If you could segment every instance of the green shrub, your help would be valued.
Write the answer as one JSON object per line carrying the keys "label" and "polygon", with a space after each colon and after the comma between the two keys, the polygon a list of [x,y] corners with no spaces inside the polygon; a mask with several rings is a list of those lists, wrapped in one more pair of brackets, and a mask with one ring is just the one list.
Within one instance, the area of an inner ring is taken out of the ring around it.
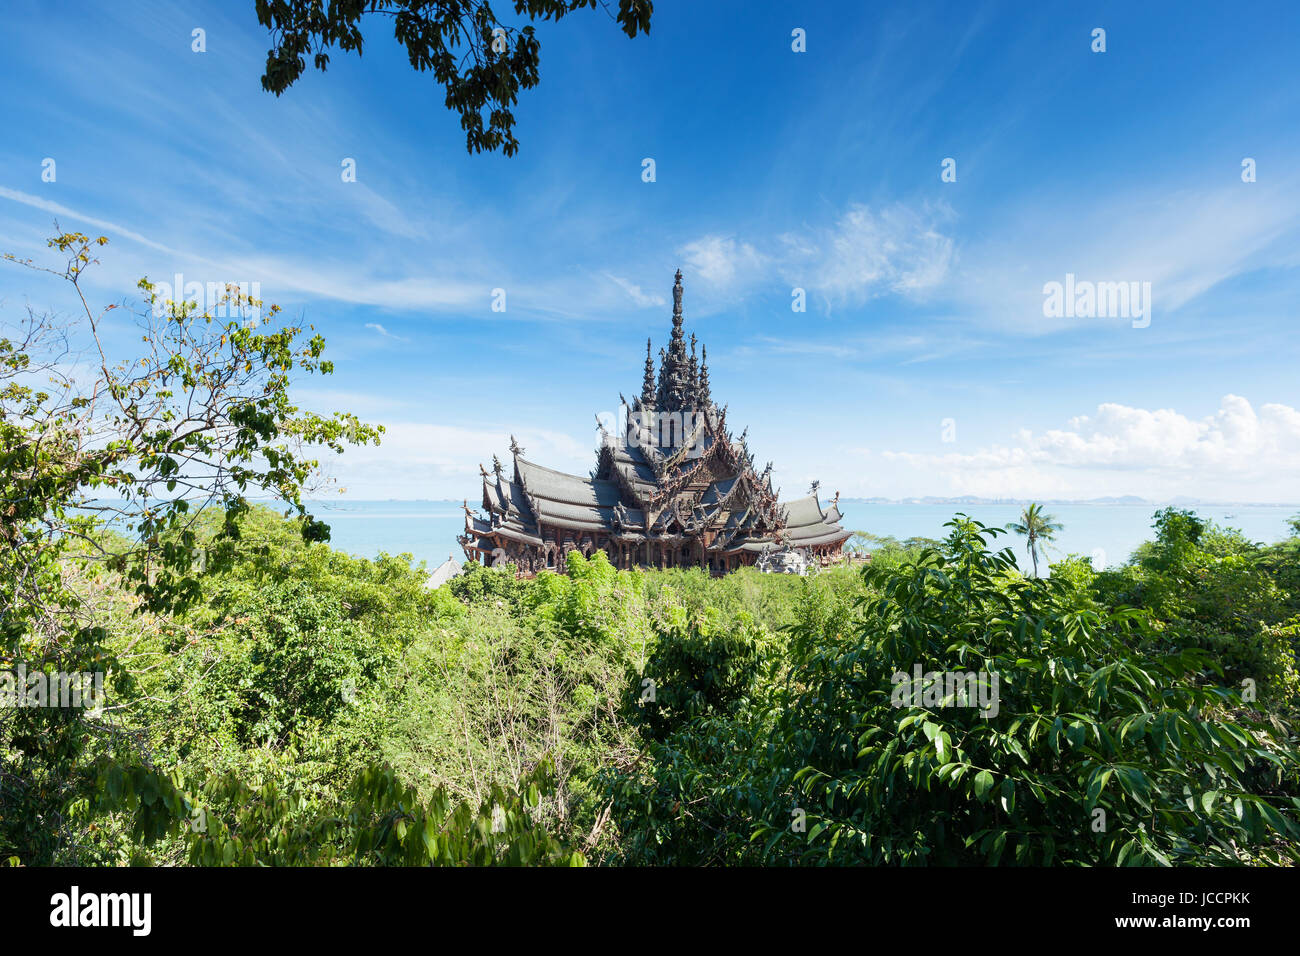
{"label": "green shrub", "polygon": [[[869,601],[857,630],[841,636],[812,625],[799,628],[788,687],[773,702],[778,736],[808,821],[806,833],[771,824],[759,825],[768,855],[802,862],[917,864],[1025,863],[1030,864],[1220,863],[1295,860],[1299,829],[1294,821],[1296,761],[1285,732],[1247,716],[1230,690],[1201,684],[1212,663],[1197,648],[1152,658],[1141,653],[1148,617],[1140,611],[1104,608],[1064,580],[1020,577],[1010,552],[991,553],[985,546],[989,529],[970,521],[954,521],[946,546],[903,573],[866,572],[880,596]],[[918,666],[923,673],[997,675],[997,707],[983,711],[952,697],[942,701],[897,694]],[[1275,795],[1268,799],[1247,786],[1265,786]]]}

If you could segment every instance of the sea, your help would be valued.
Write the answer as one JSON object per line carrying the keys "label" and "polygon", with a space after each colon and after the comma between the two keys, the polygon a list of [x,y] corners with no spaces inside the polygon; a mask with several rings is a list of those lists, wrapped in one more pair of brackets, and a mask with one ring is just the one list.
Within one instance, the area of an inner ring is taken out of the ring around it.
{"label": "sea", "polygon": [[[430,570],[449,558],[461,562],[465,557],[455,537],[464,529],[464,512],[459,502],[431,500],[370,501],[340,500],[311,502],[312,513],[331,527],[331,546],[359,557],[374,558],[381,552],[410,555],[415,564],[423,561]],[[1139,544],[1154,537],[1151,520],[1160,505],[1119,503],[1044,504],[1044,511],[1062,526],[1047,553],[1049,562],[1069,554],[1083,555],[1099,567],[1122,565]],[[845,528],[903,540],[910,537],[943,538],[946,534],[945,524],[959,511],[989,526],[1001,528],[1018,518],[1024,506],[1017,504],[939,504],[887,503],[840,499]],[[1300,505],[1239,505],[1182,505],[1218,525],[1239,529],[1248,539],[1270,544],[1289,536],[1288,518],[1300,512]],[[994,538],[997,547],[1013,546],[1022,567],[1029,567],[1022,538],[1009,533]]]}

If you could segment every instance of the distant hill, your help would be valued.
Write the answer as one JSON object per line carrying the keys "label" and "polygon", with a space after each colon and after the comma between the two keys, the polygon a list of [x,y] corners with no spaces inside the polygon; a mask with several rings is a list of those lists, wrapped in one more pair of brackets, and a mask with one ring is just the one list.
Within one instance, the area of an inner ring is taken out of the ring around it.
{"label": "distant hill", "polygon": [[1154,505],[1159,504],[1137,496],[1111,496],[1086,499],[1026,498],[993,498],[971,495],[952,497],[929,496],[892,499],[881,497],[859,498],[845,498],[841,500],[871,504],[969,505],[1021,505],[1035,502],[1046,505]]}

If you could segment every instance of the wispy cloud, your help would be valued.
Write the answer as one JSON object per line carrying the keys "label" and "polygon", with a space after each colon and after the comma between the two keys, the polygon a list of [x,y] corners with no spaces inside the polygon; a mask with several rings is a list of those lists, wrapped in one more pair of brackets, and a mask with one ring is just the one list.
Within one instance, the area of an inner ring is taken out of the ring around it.
{"label": "wispy cloud", "polygon": [[654,306],[661,307],[667,304],[666,299],[661,295],[644,292],[641,286],[621,277],[605,271],[604,276],[614,283],[626,293],[638,307],[649,307]]}
{"label": "wispy cloud", "polygon": [[1040,197],[1031,205],[1021,203],[987,225],[984,237],[963,247],[960,266],[944,293],[961,306],[968,319],[1012,330],[1043,334],[1107,319],[1043,317],[1044,283],[1062,282],[1068,272],[1082,280],[1151,282],[1154,323],[1158,323],[1226,281],[1248,273],[1271,268],[1294,268],[1300,261],[1300,180],[1247,184],[1230,182],[1217,188],[1160,188],[1124,189],[1101,195]]}
{"label": "wispy cloud", "polygon": [[408,342],[409,340],[403,337],[395,335],[389,331],[382,325],[378,323],[365,323],[365,328],[373,330],[381,337],[399,342]]}
{"label": "wispy cloud", "polygon": [[880,295],[898,295],[922,300],[941,287],[947,278],[954,256],[955,239],[943,230],[952,213],[947,207],[929,203],[917,208],[898,202],[876,210],[861,204],[851,204],[832,222],[823,226],[802,226],[762,240],[742,240],[732,236],[711,234],[689,241],[679,251],[696,277],[725,292],[781,283],[788,287],[804,289],[808,298],[819,300],[827,307],[861,304]]}
{"label": "wispy cloud", "polygon": [[113,222],[77,211],[59,203],[6,187],[0,185],[0,197],[34,208],[77,223],[96,227],[154,250],[174,256],[178,255],[177,250],[152,240],[139,233]]}
{"label": "wispy cloud", "polygon": [[781,238],[786,254],[780,258],[782,272],[790,283],[804,285],[833,305],[860,304],[877,296],[892,294],[922,299],[941,287],[948,275],[954,256],[954,239],[943,231],[945,221],[953,216],[946,207],[928,205],[918,208],[896,202],[876,211],[864,205],[852,204],[831,227],[784,234]]}

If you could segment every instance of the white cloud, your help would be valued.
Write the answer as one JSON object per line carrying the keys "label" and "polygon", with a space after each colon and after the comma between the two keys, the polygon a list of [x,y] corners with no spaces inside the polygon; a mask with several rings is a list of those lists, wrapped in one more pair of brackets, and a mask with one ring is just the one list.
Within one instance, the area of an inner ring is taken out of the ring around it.
{"label": "white cloud", "polygon": [[155,242],[140,234],[109,221],[85,215],[60,204],[23,192],[0,186],[0,197],[34,208],[53,213],[58,216],[93,226],[118,235],[160,252],[176,255],[176,250]]}
{"label": "white cloud", "polygon": [[393,202],[361,183],[349,183],[347,193],[353,197],[357,208],[372,223],[386,232],[407,239],[422,238],[428,235],[427,229],[409,216]]}
{"label": "white cloud", "polygon": [[1249,475],[1260,469],[1278,473],[1300,471],[1300,412],[1281,404],[1264,404],[1257,412],[1245,398],[1227,394],[1214,415],[1196,421],[1167,408],[1151,411],[1110,403],[1100,405],[1095,415],[1072,418],[1066,430],[1050,430],[1037,437],[1022,431],[1021,440],[1037,460],[1068,467],[1108,467]]}
{"label": "white cloud", "polygon": [[666,300],[662,295],[645,293],[640,285],[635,284],[624,278],[605,272],[604,276],[620,287],[634,302],[638,307],[661,307],[667,304]]}
{"label": "white cloud", "polygon": [[1145,186],[1109,193],[1034,195],[1016,206],[998,207],[983,215],[977,232],[958,238],[953,210],[946,203],[847,205],[833,222],[803,226],[768,237],[748,238],[709,233],[678,249],[693,273],[730,299],[752,287],[781,283],[806,289],[809,299],[831,307],[856,306],[885,295],[948,304],[951,315],[988,327],[1041,334],[1090,323],[1129,323],[1130,319],[1044,318],[1044,283],[1063,282],[1067,273],[1089,282],[1150,282],[1155,323],[1229,279],[1257,270],[1300,266],[1300,192],[1293,177],[1275,183],[1153,190]]}
{"label": "white cloud", "polygon": [[370,322],[372,323],[365,323],[365,328],[374,330],[382,337],[401,342],[407,342],[408,340],[402,337],[389,332],[382,324]]}
{"label": "white cloud", "polygon": [[[350,303],[412,309],[465,309],[479,306],[486,312],[492,284],[430,278],[423,274],[384,280],[375,280],[373,270],[337,264],[322,266],[317,259],[299,260],[270,256],[213,258],[168,246],[120,225],[23,192],[0,186],[0,197],[54,214],[77,225],[85,224],[168,256],[166,267],[159,271],[155,256],[150,260],[154,267],[139,269],[152,274],[194,271],[199,265],[205,269],[203,281],[214,274],[221,281],[259,281],[266,298],[293,291]],[[113,277],[122,285],[125,267],[118,266]]]}
{"label": "white cloud", "polygon": [[[496,454],[510,471],[510,427],[492,426],[480,429],[430,423],[400,422],[386,423],[380,446],[349,447],[342,456],[325,455],[320,458],[325,473],[356,498],[459,499],[469,496],[472,502],[478,487],[480,463],[490,469],[492,456]],[[595,460],[595,438],[583,441],[565,433],[543,429],[515,427],[514,433],[528,460],[575,474],[587,474]]]}
{"label": "white cloud", "polygon": [[1232,394],[1224,396],[1216,413],[1197,420],[1171,409],[1150,410],[1113,403],[1101,404],[1093,415],[1076,416],[1063,428],[1036,433],[1021,429],[1012,444],[988,446],[969,453],[923,454],[899,451],[883,451],[881,458],[926,482],[916,494],[971,494],[995,496],[1067,496],[1085,498],[1116,494],[1135,494],[1153,499],[1181,495],[1232,500],[1285,501],[1296,498],[1295,474],[1300,474],[1300,410],[1272,402],[1255,409],[1247,399]]}
{"label": "white cloud", "polygon": [[768,260],[750,244],[731,237],[708,235],[687,243],[678,250],[693,275],[716,287],[726,288],[751,282],[763,272]]}
{"label": "white cloud", "polygon": [[832,226],[808,227],[778,235],[763,248],[733,237],[710,234],[689,242],[678,250],[693,274],[721,291],[779,280],[831,305],[862,302],[878,296],[892,294],[923,299],[946,281],[954,258],[954,240],[943,232],[940,224],[950,216],[946,208],[928,206],[917,209],[898,203],[876,210],[852,203]]}
{"label": "white cloud", "polygon": [[782,261],[783,272],[793,284],[806,284],[812,292],[819,293],[833,303],[859,303],[882,294],[896,294],[919,298],[939,287],[946,280],[954,255],[954,240],[940,231],[941,214],[931,209],[917,210],[898,203],[874,212],[867,206],[853,204],[832,227],[806,235],[787,235],[782,238],[789,255]]}

